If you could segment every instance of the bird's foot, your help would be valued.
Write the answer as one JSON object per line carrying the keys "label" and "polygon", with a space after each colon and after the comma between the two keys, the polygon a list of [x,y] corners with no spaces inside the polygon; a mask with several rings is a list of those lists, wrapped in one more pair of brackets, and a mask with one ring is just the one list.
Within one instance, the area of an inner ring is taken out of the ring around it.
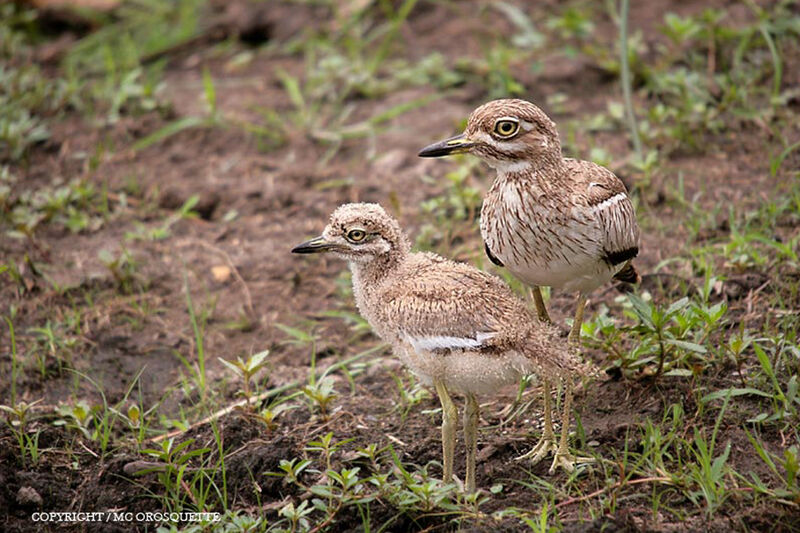
{"label": "bird's foot", "polygon": [[453,485],[456,491],[461,493],[465,492],[465,484],[455,473],[448,479],[442,479],[442,485]]}
{"label": "bird's foot", "polygon": [[549,470],[550,475],[554,473],[558,467],[563,468],[566,472],[571,473],[574,471],[577,465],[594,463],[595,459],[588,457],[577,457],[569,452],[568,450],[559,448],[556,452],[553,461]]}
{"label": "bird's foot", "polygon": [[576,457],[567,451],[558,450],[556,453],[548,473],[553,474],[560,465],[566,472],[570,473],[575,470]]}
{"label": "bird's foot", "polygon": [[551,434],[544,434],[538,443],[528,452],[516,458],[516,460],[522,460],[529,459],[532,464],[536,464],[546,457],[552,452],[556,452],[557,448],[555,436]]}

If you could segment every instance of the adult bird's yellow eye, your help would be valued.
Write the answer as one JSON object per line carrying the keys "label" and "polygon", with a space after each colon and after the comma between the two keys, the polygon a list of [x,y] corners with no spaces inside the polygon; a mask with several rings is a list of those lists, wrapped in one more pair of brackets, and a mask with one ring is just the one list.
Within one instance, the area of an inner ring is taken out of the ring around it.
{"label": "adult bird's yellow eye", "polygon": [[519,122],[512,120],[500,120],[496,122],[494,129],[494,133],[499,136],[505,138],[510,137],[514,135],[518,132],[519,128]]}
{"label": "adult bird's yellow eye", "polygon": [[352,242],[359,242],[363,240],[367,235],[365,231],[360,229],[353,229],[348,232],[346,238]]}

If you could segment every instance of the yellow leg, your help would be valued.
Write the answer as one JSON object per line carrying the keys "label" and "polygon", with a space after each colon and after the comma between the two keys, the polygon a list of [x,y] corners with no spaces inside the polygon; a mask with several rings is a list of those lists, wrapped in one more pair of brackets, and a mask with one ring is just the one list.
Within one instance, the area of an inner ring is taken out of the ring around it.
{"label": "yellow leg", "polygon": [[586,302],[586,296],[582,292],[579,296],[575,315],[568,339],[571,344],[580,344],[580,338]]}
{"label": "yellow leg", "polygon": [[471,394],[467,394],[464,414],[463,418],[464,428],[464,437],[466,448],[466,470],[465,487],[467,493],[473,493],[476,489],[476,462],[477,440],[477,430],[479,418],[479,406],[475,396]]}
{"label": "yellow leg", "polygon": [[545,305],[543,299],[540,288],[536,286],[531,287],[531,292],[539,320],[546,323],[550,323],[551,321]]}
{"label": "yellow leg", "polygon": [[436,379],[434,384],[442,406],[442,430],[443,466],[443,483],[449,483],[452,481],[455,438],[457,414],[457,410],[449,395],[444,383]]}
{"label": "yellow leg", "polygon": [[549,379],[543,379],[544,413],[544,424],[543,433],[541,438],[534,448],[525,454],[517,458],[517,460],[530,459],[533,464],[538,463],[552,451],[556,451],[556,442],[552,422],[551,393],[551,385]]}
{"label": "yellow leg", "polygon": [[577,459],[569,453],[568,442],[569,428],[571,416],[571,407],[573,390],[571,379],[567,379],[565,387],[565,395],[561,421],[561,435],[559,441],[559,445],[552,464],[549,470],[551,474],[555,471],[558,466],[562,467],[568,472],[572,472]]}

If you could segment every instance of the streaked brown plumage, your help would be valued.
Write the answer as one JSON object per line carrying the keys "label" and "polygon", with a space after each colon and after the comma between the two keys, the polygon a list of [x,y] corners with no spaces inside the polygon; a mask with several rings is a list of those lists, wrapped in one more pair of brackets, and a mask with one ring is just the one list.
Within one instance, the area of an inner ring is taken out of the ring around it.
{"label": "streaked brown plumage", "polygon": [[[335,211],[321,236],[296,247],[294,253],[330,252],[350,263],[355,299],[360,311],[380,337],[390,343],[401,360],[425,382],[435,387],[443,406],[443,432],[444,480],[451,478],[456,412],[447,390],[461,391],[467,398],[464,422],[468,450],[466,484],[468,492],[475,489],[475,455],[478,413],[476,395],[496,392],[499,387],[517,382],[522,375],[535,373],[547,379],[568,378],[585,370],[566,344],[562,344],[555,329],[536,320],[523,302],[500,280],[468,265],[454,262],[431,253],[411,253],[409,242],[396,222],[378,204],[345,204]],[[553,468],[567,458],[566,441],[569,417],[562,425],[563,458],[553,462]],[[536,449],[553,448],[555,440],[551,432]]]}
{"label": "streaked brown plumage", "polygon": [[485,198],[481,213],[481,230],[489,257],[496,263],[505,266],[517,277],[532,286],[539,317],[549,321],[538,286],[550,286],[579,292],[578,308],[569,339],[578,341],[586,295],[613,277],[634,283],[638,277],[630,260],[638,254],[639,230],[632,204],[623,183],[610,171],[592,162],[563,158],[556,125],[535,105],[522,100],[506,99],[489,102],[479,107],[470,115],[465,132],[461,135],[432,145],[419,152],[422,157],[437,157],[454,153],[468,152],[479,156],[497,170],[497,176]]}

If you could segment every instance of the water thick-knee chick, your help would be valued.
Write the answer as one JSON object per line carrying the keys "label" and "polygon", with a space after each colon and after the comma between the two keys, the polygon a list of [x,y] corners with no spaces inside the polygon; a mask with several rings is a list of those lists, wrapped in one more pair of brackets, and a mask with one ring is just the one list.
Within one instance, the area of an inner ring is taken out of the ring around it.
{"label": "water thick-knee chick", "polygon": [[[549,381],[584,374],[587,369],[553,326],[538,321],[523,302],[499,279],[468,265],[448,260],[433,253],[412,252],[409,241],[396,220],[377,204],[360,203],[339,206],[320,236],[294,247],[293,253],[330,253],[347,261],[352,272],[353,290],[358,309],[379,336],[392,345],[394,353],[425,383],[434,387],[442,403],[443,480],[450,481],[453,471],[453,455],[457,412],[449,393],[457,390],[465,395],[464,432],[467,449],[466,489],[474,492],[478,409],[477,395],[496,393],[499,387],[518,382],[521,376],[534,373]],[[561,436],[558,446],[549,423],[550,412],[549,389],[545,391],[545,432],[540,442],[527,457],[539,460],[552,451],[556,453],[551,470],[560,465],[570,469],[574,460],[567,449],[571,387],[567,386]]]}
{"label": "water thick-knee chick", "polygon": [[471,153],[481,158],[496,170],[497,175],[483,202],[480,225],[486,251],[492,261],[507,268],[517,278],[531,286],[540,319],[550,321],[538,287],[548,286],[579,292],[579,299],[570,335],[570,341],[578,341],[587,294],[613,278],[628,282],[637,282],[638,275],[631,261],[638,253],[640,232],[633,207],[624,185],[611,171],[594,163],[563,157],[557,130],[552,120],[534,104],[517,98],[490,101],[473,111],[462,134],[431,145],[419,151],[421,157],[439,157],[457,153]]}

